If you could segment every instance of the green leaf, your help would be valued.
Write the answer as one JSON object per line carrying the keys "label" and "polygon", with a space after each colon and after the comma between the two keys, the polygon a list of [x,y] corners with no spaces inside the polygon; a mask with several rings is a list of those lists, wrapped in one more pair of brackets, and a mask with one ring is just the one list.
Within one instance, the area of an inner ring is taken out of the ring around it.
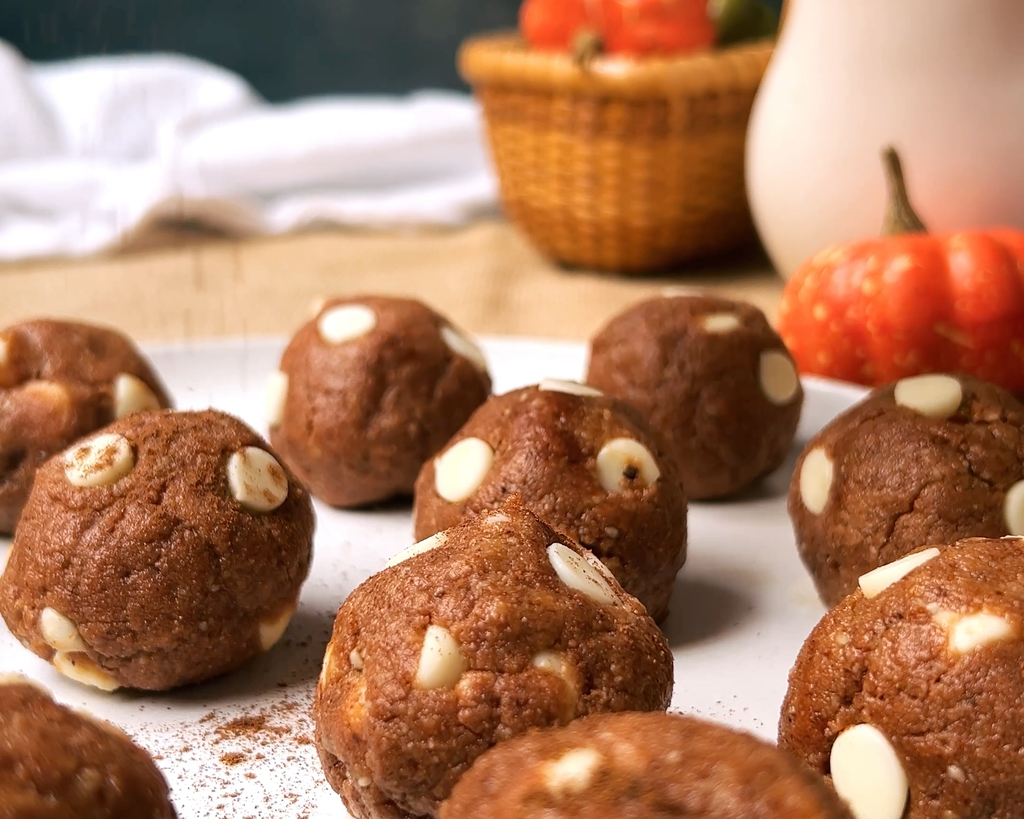
{"label": "green leaf", "polygon": [[722,46],[729,45],[741,42],[775,36],[779,26],[779,16],[773,9],[761,0],[708,0],[708,11],[716,26],[718,34],[717,43]]}

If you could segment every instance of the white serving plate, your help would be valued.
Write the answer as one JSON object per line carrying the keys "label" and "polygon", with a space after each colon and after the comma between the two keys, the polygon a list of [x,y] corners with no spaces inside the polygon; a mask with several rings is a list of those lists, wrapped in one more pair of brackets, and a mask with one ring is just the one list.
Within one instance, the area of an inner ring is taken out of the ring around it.
{"label": "white serving plate", "polygon": [[[297,613],[281,644],[246,668],[215,682],[165,694],[99,693],[63,679],[0,627],[0,671],[21,672],[41,682],[61,701],[118,724],[155,755],[170,784],[181,819],[275,816],[279,819],[315,819],[347,815],[323,777],[312,740],[309,705],[336,610],[354,588],[412,540],[410,509],[397,506],[375,511],[341,512],[317,504],[316,556]],[[824,611],[797,556],[784,500],[796,453],[808,437],[864,394],[856,387],[807,378],[805,407],[797,444],[786,466],[743,499],[726,503],[693,503],[689,515],[689,559],[678,579],[669,617],[663,626],[675,656],[676,678],[672,708],[742,727],[773,741],[788,671],[802,643]],[[237,415],[265,434],[263,384],[276,367],[284,339],[246,339],[156,347],[147,350],[181,408],[217,407]],[[582,344],[504,339],[483,340],[498,393],[549,378],[579,379],[584,369],[585,348]],[[248,716],[263,730],[241,731],[229,722]],[[6,561],[7,544],[0,539],[0,562]]]}

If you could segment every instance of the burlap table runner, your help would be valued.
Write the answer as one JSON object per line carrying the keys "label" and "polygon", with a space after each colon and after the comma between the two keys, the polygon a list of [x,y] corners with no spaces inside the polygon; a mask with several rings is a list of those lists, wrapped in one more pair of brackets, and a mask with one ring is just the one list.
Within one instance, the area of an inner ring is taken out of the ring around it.
{"label": "burlap table runner", "polygon": [[694,286],[752,301],[774,318],[781,286],[764,257],[754,253],[713,266],[699,266],[674,275],[637,279],[558,269],[544,260],[507,224],[495,219],[454,231],[407,234],[356,232],[313,233],[276,239],[238,240],[162,237],[171,245],[82,260],[49,260],[0,266],[0,326],[38,315],[73,317],[117,326],[142,342],[229,336],[288,334],[306,319],[311,301],[324,294],[412,294],[435,306],[469,330],[480,333],[584,340],[609,317],[630,303],[672,285]]}

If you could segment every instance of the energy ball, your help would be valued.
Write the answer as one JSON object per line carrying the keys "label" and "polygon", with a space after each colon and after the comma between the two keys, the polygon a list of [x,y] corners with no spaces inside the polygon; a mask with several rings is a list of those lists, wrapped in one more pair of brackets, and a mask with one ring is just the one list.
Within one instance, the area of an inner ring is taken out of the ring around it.
{"label": "energy ball", "polygon": [[15,819],[175,819],[176,814],[169,799],[168,786],[151,757],[118,728],[55,703],[45,691],[19,676],[0,675],[0,818]]}
{"label": "energy ball", "polygon": [[925,544],[952,542],[961,538],[1024,535],[1024,407],[1008,391],[972,378],[942,374],[911,377],[873,391],[867,398],[831,422],[808,444],[798,462],[790,485],[788,507],[800,553],[825,605],[833,606],[856,588],[858,577]]}
{"label": "energy ball", "polygon": [[659,713],[618,713],[589,716],[564,727],[541,730],[502,743],[483,754],[457,783],[450,798],[441,806],[440,819],[639,819],[678,819],[682,817],[706,817],[710,819],[850,819],[849,812],[825,782],[797,759],[748,734],[689,717]]}
{"label": "energy ball", "polygon": [[684,488],[691,501],[731,496],[776,470],[784,461],[794,441],[804,397],[793,359],[761,311],[749,304],[708,296],[675,296],[647,300],[616,316],[592,338],[586,382],[635,406],[654,429],[663,435],[680,465]]}
{"label": "energy ball", "polygon": [[319,306],[315,318],[299,330],[285,350],[279,369],[269,380],[267,413],[272,443],[312,493],[331,506],[358,507],[411,493],[419,470],[452,436],[492,391],[484,355],[471,339],[436,312],[415,300],[369,296],[353,299],[332,299]]}
{"label": "energy ball", "polygon": [[0,533],[13,533],[31,488],[35,473],[44,461],[78,439],[130,413],[169,407],[172,401],[151,367],[129,339],[117,331],[86,324],[39,319],[0,330]]}
{"label": "energy ball", "polygon": [[65,676],[107,691],[123,687],[158,691],[203,681],[233,670],[275,645],[290,621],[310,565],[314,519],[310,497],[259,436],[239,420],[218,411],[166,412],[130,415],[46,462],[39,470],[0,582],[0,612],[15,637]]}
{"label": "energy ball", "polygon": [[327,779],[356,819],[390,819],[419,816],[433,817],[459,777],[488,747],[534,728],[563,725],[577,717],[600,712],[664,710],[671,700],[674,661],[664,637],[642,607],[591,554],[547,526],[513,499],[498,511],[468,521],[394,557],[390,566],[357,588],[340,609],[325,656],[314,704],[316,742]]}
{"label": "energy ball", "polygon": [[514,492],[534,514],[596,554],[629,593],[639,599],[657,622],[666,617],[677,574],[686,559],[687,505],[675,459],[669,456],[662,441],[628,405],[574,382],[548,381],[487,400],[438,456],[427,462],[417,480],[414,507],[414,535],[421,539],[499,507]]}
{"label": "energy ball", "polygon": [[926,548],[870,572],[859,579],[859,588],[828,613],[810,635],[793,668],[780,719],[779,744],[831,779],[857,819],[984,819],[1019,816],[1024,799],[1024,768],[1021,764],[1024,729],[1024,540],[1017,538],[963,540],[950,547]]}

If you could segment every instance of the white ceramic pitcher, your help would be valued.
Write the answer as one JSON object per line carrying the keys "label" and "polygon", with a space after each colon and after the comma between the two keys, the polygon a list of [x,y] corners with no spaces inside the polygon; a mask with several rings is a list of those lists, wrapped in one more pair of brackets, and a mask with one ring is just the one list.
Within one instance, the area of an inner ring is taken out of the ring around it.
{"label": "white ceramic pitcher", "polygon": [[1024,228],[1024,0],[790,0],[783,31],[754,105],[747,144],[747,187],[755,222],[773,263],[786,278],[798,264],[830,244],[877,235],[887,203],[879,151],[891,142],[901,153],[913,203],[930,231],[939,232],[998,225]]}

